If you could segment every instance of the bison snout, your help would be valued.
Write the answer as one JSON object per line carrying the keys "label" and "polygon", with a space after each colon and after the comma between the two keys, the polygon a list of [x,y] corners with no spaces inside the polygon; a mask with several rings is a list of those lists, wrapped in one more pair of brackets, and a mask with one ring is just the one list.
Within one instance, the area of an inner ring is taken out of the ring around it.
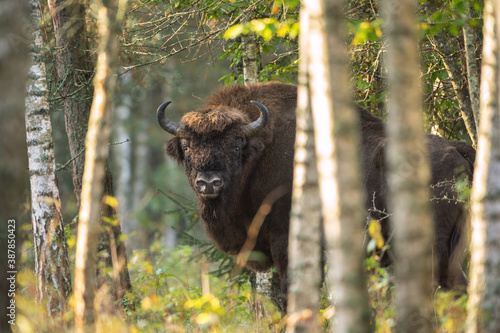
{"label": "bison snout", "polygon": [[221,191],[223,187],[224,183],[221,177],[216,174],[212,173],[206,173],[202,172],[199,173],[195,183],[199,194],[204,195],[208,197],[216,197]]}

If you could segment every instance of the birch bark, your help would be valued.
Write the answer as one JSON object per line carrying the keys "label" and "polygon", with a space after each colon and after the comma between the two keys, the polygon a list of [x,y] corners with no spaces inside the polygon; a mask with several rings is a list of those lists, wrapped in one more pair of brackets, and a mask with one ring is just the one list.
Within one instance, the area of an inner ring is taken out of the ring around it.
{"label": "birch bark", "polygon": [[470,278],[467,325],[467,332],[471,333],[480,332],[500,332],[500,190],[500,95],[500,3],[493,1],[485,1],[484,18],[484,32],[480,110],[480,126],[479,139],[472,192],[472,221]]}
{"label": "birch bark", "polygon": [[321,240],[322,224],[321,201],[318,185],[318,173],[316,163],[314,136],[314,130],[311,107],[309,75],[309,61],[310,13],[309,2],[305,2],[300,11],[300,26],[301,32],[299,38],[300,59],[299,68],[299,83],[297,95],[297,122],[295,150],[294,178],[292,196],[292,206],[289,235],[289,273],[288,306],[287,311],[289,318],[287,322],[287,332],[320,332],[320,325],[317,316],[319,310],[321,281],[323,267],[321,257]]}
{"label": "birch bark", "polygon": [[[476,47],[478,44],[479,36],[475,29],[468,23],[466,23],[463,28],[464,41],[465,47],[465,54],[467,69],[468,87],[475,127],[478,132],[479,130],[479,120],[480,98],[480,75],[479,64],[476,58]],[[471,9],[469,9],[467,18],[471,19]]]}
{"label": "birch bark", "polygon": [[432,302],[433,288],[432,274],[433,270],[432,257],[434,225],[431,216],[429,194],[430,171],[423,122],[422,104],[420,88],[420,64],[417,47],[418,43],[415,14],[417,10],[415,0],[386,0],[382,4],[387,23],[386,31],[388,46],[386,60],[388,69],[389,119],[387,125],[388,138],[387,153],[389,196],[389,205],[393,214],[392,223],[395,233],[396,273],[396,290],[397,332],[433,332],[433,306]]}
{"label": "birch bark", "polygon": [[43,49],[40,2],[36,0],[30,0],[32,42],[31,46],[32,64],[28,73],[25,119],[31,192],[31,209],[35,256],[35,271],[37,279],[37,301],[46,305],[48,315],[54,315],[64,311],[66,304],[66,298],[71,294],[71,276],[68,263],[67,250],[64,234],[63,220],[61,212],[61,203],[55,170],[54,145],[52,137],[52,130],[49,111],[48,94]]}
{"label": "birch bark", "polygon": [[[365,252],[363,241],[363,231],[366,223],[365,192],[362,181],[362,174],[360,150],[361,140],[358,113],[354,107],[350,79],[349,61],[345,49],[345,40],[347,25],[344,19],[343,8],[347,5],[345,0],[324,0],[326,23],[325,31],[327,59],[323,60],[328,65],[327,77],[329,89],[326,93],[331,99],[329,116],[321,106],[317,107],[313,104],[313,114],[315,118],[316,140],[325,231],[329,252],[328,264],[329,270],[329,278],[334,288],[335,314],[333,332],[369,332],[374,330],[370,323],[370,312],[364,264]],[[330,141],[333,147],[323,153],[318,148],[330,145]],[[333,193],[329,182],[332,176]]]}

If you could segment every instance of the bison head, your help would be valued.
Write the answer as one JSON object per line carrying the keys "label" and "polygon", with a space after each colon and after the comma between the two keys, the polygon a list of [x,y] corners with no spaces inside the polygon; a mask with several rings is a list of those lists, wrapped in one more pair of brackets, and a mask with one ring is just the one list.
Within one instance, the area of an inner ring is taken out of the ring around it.
{"label": "bison head", "polygon": [[260,109],[260,117],[251,123],[248,114],[238,109],[227,106],[213,106],[186,114],[178,125],[165,117],[165,109],[171,103],[169,101],[161,104],[157,111],[158,122],[163,129],[175,136],[165,144],[166,154],[183,165],[190,184],[200,200],[214,200],[227,196],[232,196],[241,184],[241,179],[252,163],[263,151],[265,145],[254,135],[267,125],[269,118],[269,113],[266,107],[258,102],[250,101]]}

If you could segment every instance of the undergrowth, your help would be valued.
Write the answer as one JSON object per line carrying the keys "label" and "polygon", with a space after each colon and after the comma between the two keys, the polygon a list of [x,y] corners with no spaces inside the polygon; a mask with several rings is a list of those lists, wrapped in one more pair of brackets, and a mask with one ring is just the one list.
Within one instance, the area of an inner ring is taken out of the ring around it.
{"label": "undergrowth", "polygon": [[[109,333],[122,332],[282,332],[285,326],[286,318],[269,298],[252,292],[248,271],[243,270],[236,274],[230,269],[235,261],[219,252],[207,242],[193,242],[192,238],[187,244],[171,248],[165,248],[160,240],[154,241],[148,249],[133,251],[128,264],[134,294],[127,294],[122,301],[111,302],[106,285],[96,292],[95,308],[97,331]],[[379,265],[380,254],[388,249],[381,236],[379,222],[371,221],[368,226],[369,241],[367,245],[368,255],[365,261],[369,294],[375,330],[380,333],[395,332],[396,314],[394,303],[394,284],[392,271]],[[46,308],[35,302],[36,292],[36,281],[31,269],[24,269],[18,273],[17,281],[19,288],[16,298],[17,308],[16,325],[12,327],[15,332],[62,332],[74,330],[73,297],[69,299],[67,310],[49,317]],[[465,324],[467,296],[438,290],[434,296],[435,319],[435,331],[445,333],[462,332]],[[325,290],[321,305],[322,309],[319,315],[325,324],[336,313],[330,302],[331,298]]]}

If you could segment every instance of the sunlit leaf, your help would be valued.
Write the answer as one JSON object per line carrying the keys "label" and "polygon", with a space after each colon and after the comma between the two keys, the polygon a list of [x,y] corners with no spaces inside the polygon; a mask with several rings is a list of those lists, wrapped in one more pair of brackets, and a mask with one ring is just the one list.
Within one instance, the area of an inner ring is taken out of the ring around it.
{"label": "sunlit leaf", "polygon": [[232,39],[236,38],[242,34],[244,30],[244,28],[242,24],[236,24],[228,29],[224,34],[224,38],[227,39]]}
{"label": "sunlit leaf", "polygon": [[115,209],[116,209],[118,205],[118,201],[116,197],[111,196],[107,195],[106,194],[103,198],[103,203],[104,203]]}
{"label": "sunlit leaf", "polygon": [[376,246],[379,250],[380,249],[384,246],[384,239],[382,234],[382,230],[380,222],[381,221],[373,220],[371,221],[370,221],[368,229],[370,237],[376,242]]}

